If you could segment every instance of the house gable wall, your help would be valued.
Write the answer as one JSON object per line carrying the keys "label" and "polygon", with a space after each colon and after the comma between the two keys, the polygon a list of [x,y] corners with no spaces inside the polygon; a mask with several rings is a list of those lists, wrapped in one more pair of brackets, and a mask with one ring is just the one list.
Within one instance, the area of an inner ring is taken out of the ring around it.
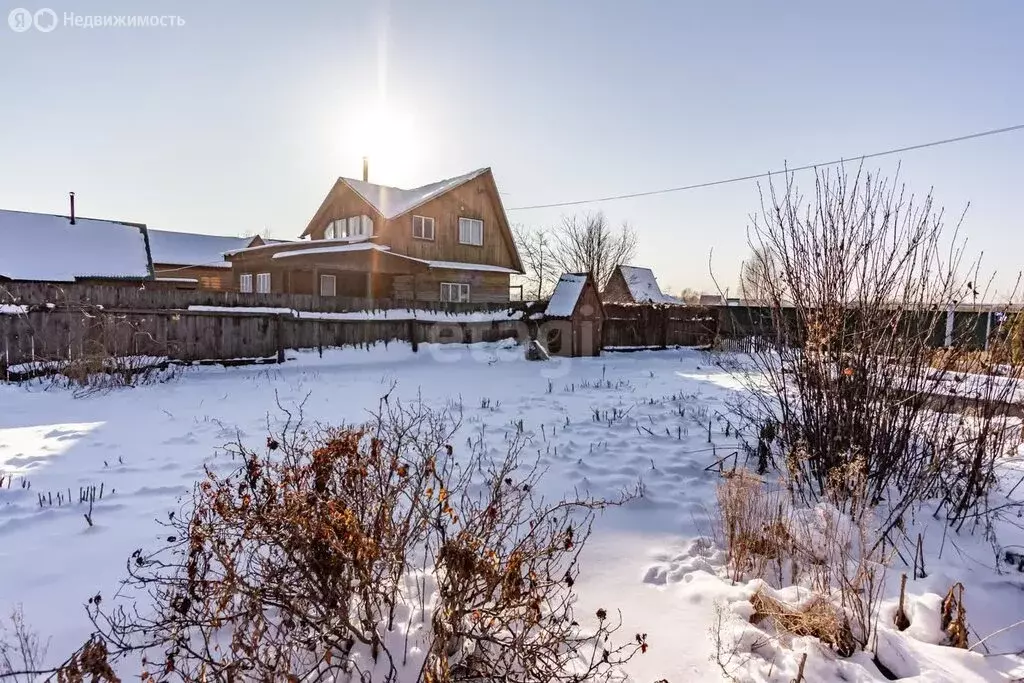
{"label": "house gable wall", "polygon": [[616,268],[605,287],[601,297],[604,302],[625,303],[635,303],[631,292],[620,269]]}

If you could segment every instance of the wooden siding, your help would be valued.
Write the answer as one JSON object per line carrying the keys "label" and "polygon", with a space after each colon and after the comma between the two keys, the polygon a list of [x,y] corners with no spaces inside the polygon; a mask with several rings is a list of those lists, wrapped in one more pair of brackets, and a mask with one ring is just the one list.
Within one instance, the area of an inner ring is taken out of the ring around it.
{"label": "wooden siding", "polygon": [[439,302],[441,282],[458,283],[468,283],[470,287],[470,303],[500,303],[509,301],[509,292],[510,278],[509,274],[477,271],[432,269],[428,273],[416,275],[396,276],[394,280],[392,298],[432,302]]}
{"label": "wooden siding", "polygon": [[605,287],[601,295],[602,301],[608,303],[634,303],[634,299],[630,290],[620,269],[616,268]]}
{"label": "wooden siding", "polygon": [[198,287],[206,290],[217,291],[230,290],[235,285],[231,268],[220,268],[197,266],[185,266],[170,264],[154,264],[155,278],[189,278],[198,280]]}

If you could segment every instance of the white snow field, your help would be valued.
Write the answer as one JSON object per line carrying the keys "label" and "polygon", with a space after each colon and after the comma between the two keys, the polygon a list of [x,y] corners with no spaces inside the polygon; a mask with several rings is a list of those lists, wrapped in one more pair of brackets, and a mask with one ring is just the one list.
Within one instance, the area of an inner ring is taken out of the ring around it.
{"label": "white snow field", "polygon": [[[723,552],[709,542],[719,473],[710,464],[738,449],[734,431],[726,432],[729,399],[740,385],[696,350],[648,351],[534,363],[524,361],[521,348],[498,344],[423,346],[415,355],[407,345],[329,351],[324,354],[292,352],[284,366],[193,369],[166,383],[75,398],[69,390],[0,385],[0,611],[5,616],[20,602],[29,623],[50,641],[48,660],[56,663],[91,632],[82,604],[97,592],[112,601],[131,551],[160,544],[158,524],[202,475],[203,464],[232,466],[222,448],[238,438],[258,449],[284,418],[276,403],[292,409],[305,400],[305,420],[334,423],[362,421],[393,382],[400,397],[422,396],[429,402],[461,401],[464,412],[461,440],[482,438],[496,454],[519,421],[549,470],[544,488],[553,496],[580,490],[611,497],[643,480],[645,496],[599,515],[577,585],[583,617],[600,607],[623,612],[625,639],[646,632],[650,649],[625,667],[630,679],[644,683],[723,680],[715,655],[715,632],[737,652],[736,680],[788,682],[795,679],[801,653],[807,653],[804,681],[886,681],[868,654],[841,660],[813,638],[794,638],[784,648],[746,623],[757,582],[733,585],[726,577]],[[879,637],[879,659],[903,681],[1024,681],[1024,660],[1004,653],[1024,650],[1024,628],[1008,629],[972,653],[939,645],[938,604],[953,582],[963,581],[972,642],[1024,618],[1024,575],[1001,561],[983,536],[948,532],[924,510],[913,522],[925,535],[928,578],[908,582],[910,629],[901,633],[890,625],[902,567],[898,559],[890,571]],[[38,494],[77,498],[80,487],[104,486],[89,527],[80,504],[39,507]],[[1008,522],[998,529],[1003,546],[1024,546],[1024,534]],[[774,594],[796,600],[803,588],[789,587]]]}

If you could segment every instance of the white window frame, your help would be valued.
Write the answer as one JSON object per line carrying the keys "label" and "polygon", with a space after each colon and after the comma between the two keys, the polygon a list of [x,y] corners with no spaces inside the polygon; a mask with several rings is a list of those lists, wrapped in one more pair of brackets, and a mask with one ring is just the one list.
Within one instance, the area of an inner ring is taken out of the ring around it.
{"label": "white window frame", "polygon": [[[458,226],[459,230],[459,243],[462,244],[476,246],[483,246],[484,223],[481,219],[477,219],[464,217],[460,217]],[[479,233],[478,237],[474,233],[474,229],[479,227]],[[475,236],[478,240],[473,240]]]}
{"label": "white window frame", "polygon": [[253,293],[253,275],[250,273],[241,273],[239,281],[239,289],[241,293]]}
{"label": "white window frame", "polygon": [[[330,274],[321,274],[319,280],[320,280],[319,287],[320,297],[337,297],[337,280],[336,275]],[[330,284],[330,293],[325,293],[325,284],[329,282]]]}
{"label": "white window frame", "polygon": [[256,278],[256,294],[267,294],[271,293],[271,275],[268,271],[263,273],[257,273]]}
{"label": "white window frame", "polygon": [[470,283],[446,282],[440,284],[440,301],[444,302],[461,303],[468,303],[470,300]]}
{"label": "white window frame", "polygon": [[367,238],[372,237],[374,228],[372,220],[369,216],[363,215],[346,218],[342,218],[331,222],[325,230],[325,239],[350,239]]}
{"label": "white window frame", "polygon": [[[418,215],[413,215],[413,230],[412,234],[413,238],[433,241],[435,238],[435,218]],[[420,220],[420,234],[417,234],[417,221]],[[429,224],[429,236],[427,229]]]}

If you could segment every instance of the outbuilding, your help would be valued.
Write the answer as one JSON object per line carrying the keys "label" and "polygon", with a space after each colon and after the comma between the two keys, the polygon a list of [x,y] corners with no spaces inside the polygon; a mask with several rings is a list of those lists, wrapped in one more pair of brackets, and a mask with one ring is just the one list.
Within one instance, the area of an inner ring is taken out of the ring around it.
{"label": "outbuilding", "polygon": [[545,309],[544,320],[538,331],[538,338],[551,355],[579,357],[584,356],[599,356],[602,351],[604,312],[597,286],[592,276],[586,273],[566,273],[561,276]]}

